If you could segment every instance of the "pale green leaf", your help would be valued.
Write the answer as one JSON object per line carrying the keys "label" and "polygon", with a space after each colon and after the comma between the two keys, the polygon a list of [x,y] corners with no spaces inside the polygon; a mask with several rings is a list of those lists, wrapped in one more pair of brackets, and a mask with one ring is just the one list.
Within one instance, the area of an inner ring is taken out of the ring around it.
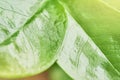
{"label": "pale green leaf", "polygon": [[[1,0],[0,3],[0,77],[5,78],[19,78],[34,75],[42,72],[47,69],[57,60],[57,63],[62,67],[65,72],[75,80],[120,80],[120,40],[119,36],[120,36],[119,28],[120,24],[119,25],[120,19],[120,10],[119,0],[63,0],[59,0],[60,4],[55,0]],[[66,30],[68,32],[65,34]]]}
{"label": "pale green leaf", "polygon": [[[120,34],[119,29],[120,31],[120,23],[119,25],[120,19],[119,6],[117,6],[119,1],[118,0],[114,1],[98,0],[62,0],[62,4],[64,4],[66,9],[69,11],[73,18],[74,17],[76,19],[78,23],[72,18],[67,19],[70,20],[68,24],[69,27],[70,25],[70,30],[68,30],[68,32],[64,41],[60,56],[58,60],[58,64],[71,76],[76,80],[120,80],[120,49],[120,37],[119,39]],[[116,7],[115,5],[116,3]]]}
{"label": "pale green leaf", "polygon": [[57,53],[64,37],[66,29],[66,16],[63,7],[55,0],[8,0],[0,0],[0,77],[5,78],[19,78],[34,75],[39,73],[42,72],[50,67],[56,60]]}
{"label": "pale green leaf", "polygon": [[65,72],[75,80],[119,80],[120,78],[120,74],[119,72],[103,53],[99,48],[87,34],[75,20],[68,14],[68,28],[67,33],[64,40],[57,62],[61,67],[62,68],[63,68]]}

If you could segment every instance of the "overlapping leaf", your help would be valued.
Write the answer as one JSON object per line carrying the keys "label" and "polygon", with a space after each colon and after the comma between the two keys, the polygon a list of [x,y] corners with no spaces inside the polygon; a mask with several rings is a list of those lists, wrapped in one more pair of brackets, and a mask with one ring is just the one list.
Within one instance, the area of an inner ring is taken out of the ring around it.
{"label": "overlapping leaf", "polygon": [[[85,31],[81,30],[80,26],[76,28],[78,25],[74,25],[77,24],[74,22],[70,25],[74,26],[69,33],[68,31],[68,35],[65,41],[63,46],[63,50],[61,52],[61,58],[59,58],[58,63],[62,68],[76,80],[119,80],[120,78],[120,49],[120,37],[119,39],[120,34],[119,29],[120,31],[120,20],[119,5],[118,0],[113,1],[103,0],[62,0],[65,5],[69,11],[72,15],[74,17],[84,30]],[[66,64],[68,66],[63,66]],[[70,34],[72,33],[74,33],[74,34]],[[85,33],[86,31],[86,35]]]}
{"label": "overlapping leaf", "polygon": [[[119,25],[120,20],[119,3],[120,1],[116,0],[115,1],[111,0],[62,0],[62,5],[58,3],[57,0],[2,0],[0,2],[0,77],[7,78],[16,78],[29,76],[34,75],[43,71],[50,67],[56,60],[58,58],[57,62],[73,79],[78,80],[119,80],[120,78],[120,37],[119,39],[120,34],[119,30],[120,24]],[[68,32],[65,34],[66,30]],[[65,41],[62,43],[63,40]]]}
{"label": "overlapping leaf", "polygon": [[58,64],[63,68],[65,72],[69,75],[75,80],[118,80],[120,79],[120,75],[118,71],[115,68],[109,61],[103,53],[86,33],[76,21],[70,16],[68,16],[68,27],[69,27],[65,38],[62,47],[59,57],[57,61]]}
{"label": "overlapping leaf", "polygon": [[65,34],[66,28],[66,17],[64,11],[64,10],[60,4],[55,0],[40,0],[42,1],[34,0],[1,0],[0,3],[0,77],[7,78],[15,78],[24,77],[37,74],[45,70],[51,66],[55,61],[56,60],[57,52],[58,51],[60,46],[62,43],[63,38]]}

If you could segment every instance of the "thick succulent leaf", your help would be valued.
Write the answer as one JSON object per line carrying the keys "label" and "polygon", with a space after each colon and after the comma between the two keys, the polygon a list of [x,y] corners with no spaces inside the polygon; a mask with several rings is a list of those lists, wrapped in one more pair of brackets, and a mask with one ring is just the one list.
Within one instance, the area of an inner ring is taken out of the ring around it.
{"label": "thick succulent leaf", "polygon": [[120,1],[118,0],[68,0],[63,0],[67,7],[69,7],[69,10],[73,16],[79,23],[85,31],[92,39],[95,43],[101,50],[105,55],[114,67],[120,72],[120,14],[119,10],[120,6]]}
{"label": "thick succulent leaf", "polygon": [[103,53],[93,41],[75,20],[68,14],[68,28],[67,33],[64,40],[60,53],[59,57],[57,61],[58,64],[63,68],[65,72],[75,80],[120,80],[120,75],[118,71],[116,69],[107,58]]}
{"label": "thick succulent leaf", "polygon": [[66,17],[64,11],[64,10],[60,4],[55,0],[16,0],[0,0],[0,77],[7,78],[15,78],[24,77],[37,74],[45,70],[52,65],[55,61],[56,60],[57,52],[62,43],[62,41],[64,37],[66,29]]}

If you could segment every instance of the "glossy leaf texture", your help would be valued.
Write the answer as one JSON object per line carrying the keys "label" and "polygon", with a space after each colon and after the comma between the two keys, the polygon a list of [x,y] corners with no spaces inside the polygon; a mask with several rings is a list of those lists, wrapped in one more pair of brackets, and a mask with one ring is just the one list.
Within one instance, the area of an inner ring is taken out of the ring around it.
{"label": "glossy leaf texture", "polygon": [[61,49],[60,54],[57,61],[58,65],[70,76],[74,79],[72,80],[120,80],[120,74],[119,72],[114,66],[108,59],[100,49],[93,41],[83,29],[74,19],[69,13],[68,15],[68,28],[63,44]]}
{"label": "glossy leaf texture", "polygon": [[66,15],[64,10],[62,6],[55,0],[8,0],[0,0],[0,77],[5,78],[19,78],[34,75],[44,71],[45,70],[51,66],[56,60],[57,52],[59,51],[59,47],[61,46],[65,33],[66,29]]}
{"label": "glossy leaf texture", "polygon": [[69,9],[69,10],[72,15],[77,21],[85,31],[92,39],[95,43],[105,55],[114,67],[120,72],[120,22],[120,14],[119,10],[120,6],[119,5],[120,1],[118,0],[91,0],[86,1],[88,0],[63,0],[63,1]]}

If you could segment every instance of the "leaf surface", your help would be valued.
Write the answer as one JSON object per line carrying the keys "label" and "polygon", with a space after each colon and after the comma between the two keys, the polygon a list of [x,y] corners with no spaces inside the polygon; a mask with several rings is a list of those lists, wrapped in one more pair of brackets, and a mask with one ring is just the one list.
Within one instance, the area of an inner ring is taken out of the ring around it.
{"label": "leaf surface", "polygon": [[0,77],[5,78],[19,78],[34,75],[39,73],[42,72],[47,69],[56,61],[57,53],[64,37],[66,29],[66,16],[63,7],[55,0],[16,0],[0,0]]}
{"label": "leaf surface", "polygon": [[[74,18],[70,19],[72,18],[67,19],[73,21],[68,21],[68,26],[70,26],[71,27],[66,36],[65,43],[64,41],[63,47],[61,51],[61,56],[58,60],[58,64],[71,76],[76,80],[119,80],[120,78],[120,49],[120,37],[119,39],[120,34],[119,29],[120,31],[120,23],[119,25],[120,19],[119,6],[117,6],[119,1],[117,0],[113,1],[103,0],[78,0],[62,0],[62,4],[64,4],[66,9],[69,11],[72,16]],[[76,21],[74,21],[74,19],[72,19],[75,18]],[[76,23],[77,20],[78,23]],[[116,3],[116,7],[115,5]]]}
{"label": "leaf surface", "polygon": [[65,72],[75,80],[118,80],[120,79],[120,75],[118,71],[111,63],[101,50],[99,48],[87,34],[75,20],[68,14],[68,28],[67,33],[64,40],[60,53],[59,57],[57,61],[57,62]]}
{"label": "leaf surface", "polygon": [[[119,10],[118,7],[114,7],[114,5],[110,3],[114,2],[113,1],[95,0],[91,2],[90,0],[89,1],[81,0],[82,1],[74,0],[76,1],[68,0],[70,1],[65,0],[66,4],[69,8],[71,13],[73,16],[85,31],[92,39],[95,43],[101,50],[110,61],[117,69],[119,72],[120,70],[120,52],[120,40],[119,36],[120,34],[119,29],[120,23],[119,25],[120,19],[120,13],[117,11]],[[118,1],[119,0],[115,0],[114,3]],[[71,7],[70,4],[73,4]]]}
{"label": "leaf surface", "polygon": [[[65,72],[75,80],[120,80],[120,40],[119,36],[120,36],[119,28],[120,24],[119,25],[120,19],[120,11],[119,0],[89,0],[59,0],[60,3],[57,2],[57,0],[18,0],[16,3],[16,0],[1,0],[0,3],[0,77],[5,78],[19,78],[34,75],[42,72],[47,69],[57,60],[57,63],[62,67]],[[66,30],[68,32],[65,34]]]}

